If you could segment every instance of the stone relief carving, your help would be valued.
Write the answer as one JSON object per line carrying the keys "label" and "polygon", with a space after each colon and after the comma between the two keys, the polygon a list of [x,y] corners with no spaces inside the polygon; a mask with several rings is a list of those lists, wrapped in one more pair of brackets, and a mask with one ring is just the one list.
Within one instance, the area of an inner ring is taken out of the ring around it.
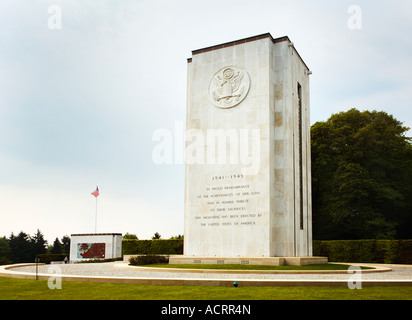
{"label": "stone relief carving", "polygon": [[220,108],[231,108],[242,102],[248,93],[250,85],[250,79],[248,74],[245,70],[232,66],[221,68],[215,75],[214,75],[210,82],[209,89],[209,97],[214,105]]}

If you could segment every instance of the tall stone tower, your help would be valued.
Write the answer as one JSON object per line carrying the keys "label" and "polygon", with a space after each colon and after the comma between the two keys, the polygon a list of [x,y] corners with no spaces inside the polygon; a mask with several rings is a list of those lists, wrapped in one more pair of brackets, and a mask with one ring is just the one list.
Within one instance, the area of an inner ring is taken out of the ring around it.
{"label": "tall stone tower", "polygon": [[186,144],[185,204],[184,257],[312,257],[311,186],[309,94],[309,79],[310,71],[288,37],[274,38],[269,33],[193,51],[188,61]]}

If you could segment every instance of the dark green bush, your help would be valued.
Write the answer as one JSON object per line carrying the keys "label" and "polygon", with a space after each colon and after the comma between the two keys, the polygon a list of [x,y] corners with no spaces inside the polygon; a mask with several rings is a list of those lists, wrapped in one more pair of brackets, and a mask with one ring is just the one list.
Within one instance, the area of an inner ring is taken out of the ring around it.
{"label": "dark green bush", "polygon": [[329,261],[334,262],[353,262],[397,264],[412,264],[412,240],[313,240],[313,256],[327,256]]}
{"label": "dark green bush", "polygon": [[69,260],[69,255],[65,254],[40,254],[36,256],[41,260],[38,262],[43,263],[50,264],[51,261],[63,261],[66,256]]}
{"label": "dark green bush", "polygon": [[12,261],[5,257],[0,257],[0,265],[4,265],[11,264],[12,262]]}
{"label": "dark green bush", "polygon": [[141,254],[183,254],[183,239],[162,239],[146,240],[124,239],[122,242],[122,255]]}
{"label": "dark green bush", "polygon": [[159,264],[167,263],[169,262],[169,258],[168,256],[156,255],[141,255],[137,256],[133,256],[129,258],[129,264],[132,265],[140,265]]}
{"label": "dark green bush", "polygon": [[397,250],[394,250],[396,253],[395,257],[396,263],[405,264],[412,264],[412,240],[399,240],[397,243]]}

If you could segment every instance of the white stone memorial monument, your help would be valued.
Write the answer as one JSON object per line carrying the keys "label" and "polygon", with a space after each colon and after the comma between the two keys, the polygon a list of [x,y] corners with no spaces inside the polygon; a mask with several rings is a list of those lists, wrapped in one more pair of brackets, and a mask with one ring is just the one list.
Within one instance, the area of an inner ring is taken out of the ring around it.
{"label": "white stone memorial monument", "polygon": [[239,263],[262,264],[303,264],[327,262],[327,258],[312,257],[311,190],[309,97],[309,79],[310,71],[288,37],[274,38],[269,33],[193,51],[188,63],[186,144],[184,255],[171,257],[169,263]]}
{"label": "white stone memorial monument", "polygon": [[122,233],[93,233],[89,234],[71,234],[70,251],[70,261],[72,262],[97,259],[109,259],[120,258],[122,255]]}

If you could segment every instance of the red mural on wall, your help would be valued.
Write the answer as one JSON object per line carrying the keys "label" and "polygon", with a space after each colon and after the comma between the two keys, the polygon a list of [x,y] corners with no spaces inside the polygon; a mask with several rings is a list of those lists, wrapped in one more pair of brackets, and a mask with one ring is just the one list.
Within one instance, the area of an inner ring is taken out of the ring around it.
{"label": "red mural on wall", "polygon": [[105,243],[79,243],[78,246],[78,254],[80,254],[82,258],[88,259],[92,258],[105,258]]}

